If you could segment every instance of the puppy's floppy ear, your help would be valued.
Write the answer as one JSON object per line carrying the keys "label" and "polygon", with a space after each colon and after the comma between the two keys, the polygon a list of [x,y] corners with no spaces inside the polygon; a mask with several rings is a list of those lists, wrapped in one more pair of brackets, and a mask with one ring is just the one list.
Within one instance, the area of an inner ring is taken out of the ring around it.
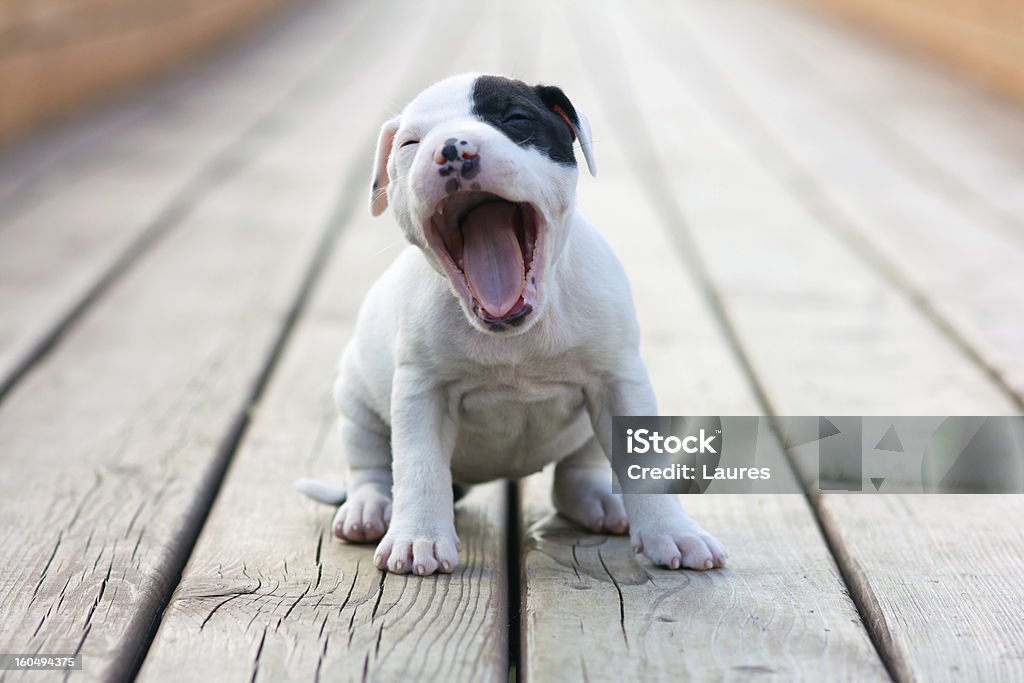
{"label": "puppy's floppy ear", "polygon": [[390,181],[387,168],[388,160],[390,156],[395,136],[400,126],[400,118],[396,116],[388,121],[382,126],[377,144],[371,185],[370,202],[370,208],[372,216],[378,216],[385,211],[388,205],[387,188]]}
{"label": "puppy's floppy ear", "polygon": [[537,85],[536,90],[541,99],[549,109],[560,116],[570,128],[574,136],[579,142],[591,176],[596,176],[597,171],[596,160],[594,156],[589,119],[583,111],[576,109],[560,87]]}

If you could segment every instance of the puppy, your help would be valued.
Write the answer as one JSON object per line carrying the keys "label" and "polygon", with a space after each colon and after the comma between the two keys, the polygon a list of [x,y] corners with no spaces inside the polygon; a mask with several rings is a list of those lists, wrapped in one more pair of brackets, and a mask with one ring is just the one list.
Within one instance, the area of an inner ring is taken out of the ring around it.
{"label": "puppy", "polygon": [[592,176],[596,171],[588,119],[557,86],[534,86],[499,76],[469,74],[451,77],[424,90],[399,115],[383,124],[377,147],[369,207],[375,217],[390,207],[410,245],[370,289],[359,314],[355,334],[343,353],[334,390],[348,470],[348,494],[312,481],[298,486],[324,502],[343,502],[334,520],[335,535],[352,542],[380,541],[374,557],[378,569],[423,575],[453,571],[460,559],[452,504],[457,486],[527,475],[555,462],[553,501],[559,513],[595,532],[630,533],[633,549],[660,565],[704,570],[724,565],[726,555],[720,543],[686,515],[674,495],[613,495],[610,466],[613,415],[657,415],[657,405],[648,375],[638,352],[639,333],[626,273],[600,233],[576,211],[574,198],[578,172],[573,143],[577,141]]}

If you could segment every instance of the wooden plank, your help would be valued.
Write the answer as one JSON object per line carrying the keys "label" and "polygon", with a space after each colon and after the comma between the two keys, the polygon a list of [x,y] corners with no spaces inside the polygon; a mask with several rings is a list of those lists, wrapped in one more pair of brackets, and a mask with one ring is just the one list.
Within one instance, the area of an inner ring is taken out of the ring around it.
{"label": "wooden plank", "polygon": [[[0,396],[62,332],[61,328],[142,252],[174,228],[199,200],[211,193],[301,121],[288,115],[288,108],[307,91],[315,92],[316,79],[343,77],[330,53],[346,35],[328,27],[335,21],[348,22],[357,47],[366,44],[359,36],[358,16],[344,7],[324,5],[267,44],[267,53],[246,62],[227,60],[236,68],[214,69],[148,94],[154,104],[148,115],[130,118],[122,125],[85,140],[65,140],[75,144],[64,166],[45,163],[30,188],[15,186],[19,193],[35,194],[26,204],[0,218],[0,324]],[[0,175],[17,176],[30,150],[22,150],[0,166]],[[46,157],[63,158],[43,140],[41,153]]]}
{"label": "wooden plank", "polygon": [[[258,160],[190,214],[186,222],[111,289],[69,334],[62,345],[8,397],[0,410],[0,449],[7,462],[0,488],[0,650],[8,652],[83,652],[85,681],[129,677],[172,590],[222,476],[240,425],[304,284],[308,268],[325,245],[342,170],[351,169],[340,201],[344,206],[363,197],[364,158],[338,152],[352,148],[346,121],[374,114],[361,99],[369,87],[379,88],[389,64],[382,60],[349,75],[347,88],[331,88],[327,97],[293,101],[290,115],[301,121]],[[390,10],[373,19],[378,31],[394,17]]]}
{"label": "wooden plank", "polygon": [[549,477],[536,477],[527,483],[525,499],[523,658],[523,680],[570,680],[615,681],[626,678],[656,681],[765,675],[783,679],[828,677],[849,680],[886,680],[886,673],[867,636],[803,496],[782,494],[712,495],[685,501],[690,513],[715,532],[731,552],[727,569],[702,573],[660,569],[633,557],[627,538],[592,535],[549,511]]}
{"label": "wooden plank", "polygon": [[[590,534],[552,514],[549,498],[550,474],[525,481],[523,515],[521,657],[522,680],[644,680],[713,679],[767,675],[786,679],[842,676],[859,680],[882,680],[886,675],[843,585],[805,497],[797,495],[689,496],[683,501],[688,511],[722,541],[731,552],[728,568],[704,573],[663,570],[632,554],[627,538]],[[642,332],[642,354],[650,367],[662,414],[757,414],[764,410],[679,252],[673,229],[650,196],[651,177],[636,172],[641,166],[655,173],[670,159],[671,149],[653,150],[643,144],[635,115],[623,116],[617,102],[634,94],[623,88],[612,62],[622,57],[612,29],[605,21],[586,19],[578,7],[546,16],[549,33],[540,59],[546,81],[562,85],[572,100],[590,113],[601,171],[598,178],[581,177],[579,207],[594,219],[630,272]],[[634,70],[641,92],[664,87],[644,70]],[[580,54],[574,41],[563,40],[570,33],[585,36]],[[790,477],[784,461],[774,468],[779,477]],[[673,128],[660,127],[659,138],[672,137]]]}
{"label": "wooden plank", "polygon": [[[982,221],[1024,236],[1024,184],[1021,171],[1024,154],[1024,126],[1019,105],[984,97],[955,78],[908,58],[903,52],[887,49],[848,27],[796,8],[788,11],[779,4],[745,3],[705,7],[736,30],[749,34],[749,25],[756,24],[778,39],[769,42],[759,38],[757,42],[761,58],[774,65],[796,88],[809,86],[813,94],[832,100],[831,117],[856,117],[880,141],[872,149],[949,196],[966,211],[980,215]],[[814,53],[814,60],[804,58]]]}
{"label": "wooden plank", "polygon": [[[358,545],[339,542],[331,533],[332,510],[301,498],[288,484],[297,477],[342,477],[342,465],[330,390],[338,356],[353,327],[360,302],[374,279],[390,264],[405,243],[390,217],[371,219],[362,200],[369,172],[358,174],[360,192],[354,220],[348,226],[262,400],[162,622],[140,675],[141,680],[197,680],[213,669],[224,679],[275,680],[291,679],[508,681],[507,510],[503,482],[477,487],[456,508],[456,524],[462,544],[461,565],[455,574],[426,577],[388,575],[374,569],[372,555],[376,544]],[[395,80],[404,83],[402,98],[389,99],[372,79],[355,87],[365,100],[359,119],[342,126],[350,138],[372,142],[389,106],[452,71],[492,66],[495,43],[485,38],[500,32],[497,7],[478,15],[460,49],[439,58],[415,61],[446,25],[445,14],[434,9],[427,16],[427,25],[406,25],[405,36],[394,36],[385,63],[391,71],[414,62],[417,66]]]}
{"label": "wooden plank", "polygon": [[903,681],[1021,680],[1024,676],[1024,626],[1018,606],[1024,603],[1024,569],[1019,561],[1024,548],[1019,522],[1024,516],[1024,497],[1017,495],[908,495],[854,496],[830,495],[817,501],[823,524],[848,575],[852,593],[865,608],[870,628],[891,658],[894,674]]}
{"label": "wooden plank", "polygon": [[[813,83],[772,64],[774,49],[761,31],[734,21],[731,14],[718,15],[712,3],[689,3],[685,30],[692,40],[679,41],[675,55],[706,71],[700,82],[709,94],[707,104],[739,131],[765,167],[783,171],[791,192],[802,194],[817,213],[822,227],[833,231],[917,305],[1006,387],[1020,411],[1024,405],[1024,326],[1018,316],[1005,314],[1017,308],[1024,291],[1024,234],[964,210],[961,202],[892,158],[891,145],[873,129],[838,113]],[[705,38],[716,31],[734,27],[743,37],[727,44]],[[994,133],[990,145],[1000,146],[1000,137]]]}
{"label": "wooden plank", "polygon": [[[636,111],[654,131],[659,111],[670,111],[681,135],[662,129],[657,141],[681,167],[701,169],[684,180],[672,178],[671,195],[682,207],[740,346],[756,374],[768,404],[779,414],[1014,414],[1016,406],[961,351],[922,317],[921,313],[820,225],[809,199],[774,179],[775,169],[764,168],[736,120],[726,115],[721,92],[691,53],[673,53],[666,65],[643,45],[660,44],[661,28],[637,14],[613,16],[633,50],[625,50],[624,70],[642,65],[664,87],[646,90],[645,107]],[[1024,549],[1014,521],[1020,517],[1020,497],[889,496],[885,497],[823,496],[814,503],[878,647],[898,680],[943,680],[966,677],[1010,681],[1020,677],[1021,628],[1015,614],[1005,608],[1021,595],[1020,569],[1010,564]],[[672,33],[678,46],[684,42],[678,27]]]}

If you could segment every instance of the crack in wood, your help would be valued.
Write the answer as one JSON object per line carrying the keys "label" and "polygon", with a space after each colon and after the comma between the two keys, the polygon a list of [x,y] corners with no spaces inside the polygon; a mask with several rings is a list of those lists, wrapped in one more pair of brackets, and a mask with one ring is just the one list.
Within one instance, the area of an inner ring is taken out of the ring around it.
{"label": "crack in wood", "polygon": [[326,624],[329,618],[329,614],[325,614],[323,619],[321,622],[320,627],[318,633],[318,638],[323,637]]}
{"label": "crack in wood", "polygon": [[212,618],[219,609],[231,601],[249,593],[241,592],[243,593],[238,593],[229,597],[215,605],[206,616],[201,623],[199,628],[200,632]]}
{"label": "crack in wood", "polygon": [[599,548],[597,554],[600,563],[602,567],[614,586],[618,596],[619,604],[619,619],[620,627],[625,645],[629,649],[629,641],[625,626],[625,606],[623,593],[618,581],[609,569]]}
{"label": "crack in wood", "polygon": [[315,563],[317,567],[317,578],[315,584],[314,589],[319,587],[322,578],[323,568],[321,557],[324,534],[324,528],[322,525],[319,529],[317,544],[315,555]]}
{"label": "crack in wood", "polygon": [[140,546],[141,541],[145,535],[146,525],[143,525],[140,529],[137,539],[129,559],[129,562],[134,562],[138,550]]}
{"label": "crack in wood", "polygon": [[573,543],[571,548],[572,560],[572,565],[571,567],[576,577],[577,581],[583,582],[579,570],[580,564],[578,559],[577,554],[578,543]]}
{"label": "crack in wood", "polygon": [[265,642],[267,633],[267,627],[265,626],[254,658],[252,675],[249,683],[254,683],[258,675],[260,660]]}
{"label": "crack in wood", "polygon": [[66,528],[67,530],[71,530],[79,518],[91,496],[98,490],[103,481],[103,475],[97,468],[94,472],[94,480],[92,485],[85,493],[82,498]]}
{"label": "crack in wood", "polygon": [[147,504],[148,500],[143,499],[137,507],[128,524],[123,537],[123,540],[127,540],[139,516]]}
{"label": "crack in wood", "polygon": [[[324,640],[323,646],[318,658],[314,674],[314,681],[319,682],[321,674],[322,665],[327,652],[329,640],[329,634]],[[325,617],[324,623],[326,623],[326,615]],[[321,626],[321,635],[323,631]]]}
{"label": "crack in wood", "polygon": [[301,601],[310,591],[313,588],[308,583],[306,589],[298,596],[285,613],[277,622],[276,630],[279,628],[282,621],[286,620]]}
{"label": "crack in wood", "polygon": [[101,582],[99,590],[97,595],[88,611],[83,628],[91,627],[91,623],[92,617],[103,596],[111,574],[114,558],[114,554],[112,551],[107,572]]}
{"label": "crack in wood", "polygon": [[378,658],[383,634],[384,626],[384,622],[382,621],[378,631],[374,649],[374,654],[375,658]]}
{"label": "crack in wood", "polygon": [[58,532],[58,536],[52,551],[47,561],[40,574],[39,579],[33,591],[33,601],[42,584],[60,546],[62,540],[63,530]]}
{"label": "crack in wood", "polygon": [[379,584],[375,602],[371,612],[371,624],[375,621],[379,607],[381,603],[384,591],[385,582],[388,575],[388,571],[381,571]]}

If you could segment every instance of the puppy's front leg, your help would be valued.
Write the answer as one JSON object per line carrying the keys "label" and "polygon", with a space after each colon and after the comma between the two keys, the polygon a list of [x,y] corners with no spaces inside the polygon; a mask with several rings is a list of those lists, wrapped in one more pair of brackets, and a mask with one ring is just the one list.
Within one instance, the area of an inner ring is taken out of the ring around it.
{"label": "puppy's front leg", "polygon": [[[634,552],[642,552],[655,563],[675,569],[681,567],[703,570],[724,566],[727,555],[719,541],[701,527],[686,514],[676,496],[663,494],[624,494],[623,501],[629,520],[631,542]],[[619,377],[586,392],[588,410],[597,436],[609,460],[612,456],[612,415],[657,415],[657,403],[645,368],[639,358],[626,377]]]}
{"label": "puppy's front leg", "polygon": [[391,524],[375,553],[375,566],[397,573],[433,574],[438,571],[449,573],[457,566],[459,544],[454,525],[452,480],[450,466],[457,428],[454,415],[449,413],[445,393],[428,374],[408,366],[399,366],[394,373],[391,404],[392,432],[393,505]]}

